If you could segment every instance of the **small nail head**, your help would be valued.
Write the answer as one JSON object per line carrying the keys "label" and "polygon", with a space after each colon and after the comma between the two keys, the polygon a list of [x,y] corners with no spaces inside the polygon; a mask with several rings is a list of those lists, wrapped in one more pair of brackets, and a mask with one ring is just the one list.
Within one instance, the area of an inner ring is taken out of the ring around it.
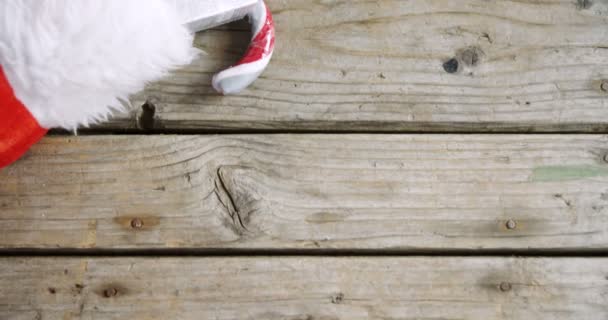
{"label": "small nail head", "polygon": [[131,227],[135,229],[139,229],[143,227],[143,222],[142,220],[138,218],[135,218],[131,220]]}
{"label": "small nail head", "polygon": [[517,223],[513,220],[511,219],[506,222],[506,228],[510,230],[512,230],[516,228],[517,227]]}
{"label": "small nail head", "polygon": [[510,291],[512,289],[512,285],[510,283],[506,282],[501,282],[499,286],[500,290],[504,292]]}
{"label": "small nail head", "polygon": [[338,293],[338,294],[332,297],[332,303],[337,304],[343,303],[342,302],[344,298],[344,294],[342,293]]}
{"label": "small nail head", "polygon": [[118,293],[117,289],[115,288],[109,288],[104,290],[104,296],[107,297],[107,298],[116,296]]}
{"label": "small nail head", "polygon": [[608,80],[603,80],[605,81],[602,81],[600,85],[600,89],[605,92],[608,92]]}

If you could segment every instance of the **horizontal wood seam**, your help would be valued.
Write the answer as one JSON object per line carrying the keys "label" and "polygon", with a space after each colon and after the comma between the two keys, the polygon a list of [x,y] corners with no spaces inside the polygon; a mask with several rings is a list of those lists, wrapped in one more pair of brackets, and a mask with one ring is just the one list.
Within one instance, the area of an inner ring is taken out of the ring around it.
{"label": "horizontal wood seam", "polygon": [[0,249],[0,258],[9,257],[136,257],[180,257],[184,256],[199,257],[271,257],[300,256],[323,257],[443,257],[536,257],[559,258],[604,258],[608,256],[608,249],[583,248],[569,249],[536,249],[532,250],[522,249],[431,249],[427,250],[421,249],[283,249],[265,249],[183,248],[133,249],[62,249],[19,248],[21,249]]}
{"label": "horizontal wood seam", "polygon": [[[472,130],[468,131],[451,130],[447,131],[437,130],[375,130],[371,131],[363,130],[308,130],[304,129],[286,130],[266,130],[262,129],[234,130],[229,129],[211,130],[204,129],[196,130],[183,129],[167,130],[154,130],[120,129],[113,130],[107,129],[79,129],[77,136],[84,136],[128,135],[156,136],[169,135],[224,135],[228,136],[233,135],[257,135],[261,134],[274,135],[292,134],[321,135],[348,135],[357,134],[380,135],[478,135],[547,135],[564,134],[573,135],[599,135],[608,134],[608,127],[599,129],[593,129],[596,127],[590,127],[589,130],[549,130],[537,131],[531,130],[527,131],[507,130],[495,131],[497,130],[481,131]],[[47,134],[50,136],[74,136],[75,133],[59,129],[53,129]]]}

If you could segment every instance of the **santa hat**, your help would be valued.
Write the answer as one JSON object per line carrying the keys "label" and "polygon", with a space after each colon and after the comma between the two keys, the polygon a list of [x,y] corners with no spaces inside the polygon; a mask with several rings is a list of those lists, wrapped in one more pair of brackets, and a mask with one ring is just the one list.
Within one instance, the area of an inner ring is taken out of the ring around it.
{"label": "santa hat", "polygon": [[[193,36],[182,17],[172,1],[162,0],[113,0],[91,1],[55,0],[0,1],[0,168],[8,165],[19,158],[51,128],[62,128],[71,130],[107,119],[113,110],[121,110],[131,94],[142,90],[146,83],[160,79],[173,69],[190,63],[197,56],[197,50],[192,47]],[[270,60],[274,46],[274,29],[272,18],[263,1],[259,1],[250,13],[255,36],[244,58],[234,66],[217,74],[213,80],[213,85],[220,93],[235,93],[245,88],[259,76]]]}

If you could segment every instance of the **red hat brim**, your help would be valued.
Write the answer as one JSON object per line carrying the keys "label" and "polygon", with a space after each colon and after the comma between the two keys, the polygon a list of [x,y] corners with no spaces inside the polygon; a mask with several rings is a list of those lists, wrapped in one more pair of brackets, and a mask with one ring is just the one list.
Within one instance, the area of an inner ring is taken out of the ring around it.
{"label": "red hat brim", "polygon": [[48,130],[40,126],[38,122],[25,106],[16,98],[12,89],[1,67],[0,68],[0,169],[9,165],[21,157],[30,147],[41,139],[46,134]]}

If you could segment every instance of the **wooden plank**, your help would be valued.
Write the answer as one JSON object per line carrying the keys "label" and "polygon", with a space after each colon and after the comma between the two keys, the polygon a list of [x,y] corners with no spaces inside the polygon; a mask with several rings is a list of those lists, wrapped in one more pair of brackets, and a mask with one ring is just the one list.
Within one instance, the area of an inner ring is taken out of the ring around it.
{"label": "wooden plank", "polygon": [[4,319],[215,319],[291,319],[471,319],[606,319],[608,315],[608,259],[437,258],[380,258],[265,257],[227,258],[12,258],[0,260],[0,316]]}
{"label": "wooden plank", "polygon": [[45,138],[21,161],[0,173],[0,248],[237,248],[274,249],[397,249],[401,250],[438,249],[608,249],[608,164],[605,159],[608,148],[608,136],[600,135],[253,135],[183,136],[94,136]]}
{"label": "wooden plank", "polygon": [[[249,37],[247,28],[243,25],[200,33],[195,43],[207,53],[201,60],[160,82],[150,85],[146,91],[133,98],[134,105],[139,106],[148,99],[156,106],[155,113],[136,111],[130,116],[117,118],[101,128],[112,129],[196,130],[368,131],[580,131],[591,132],[608,130],[608,83],[601,84],[608,78],[608,1],[532,0],[505,1],[501,0],[323,1],[295,0],[291,1],[269,0],[269,6],[273,9],[278,30],[277,49],[270,67],[252,87],[239,96],[222,97],[214,93],[210,86],[211,74],[236,61]],[[443,63],[454,58],[460,63],[457,73],[447,73]]]}

